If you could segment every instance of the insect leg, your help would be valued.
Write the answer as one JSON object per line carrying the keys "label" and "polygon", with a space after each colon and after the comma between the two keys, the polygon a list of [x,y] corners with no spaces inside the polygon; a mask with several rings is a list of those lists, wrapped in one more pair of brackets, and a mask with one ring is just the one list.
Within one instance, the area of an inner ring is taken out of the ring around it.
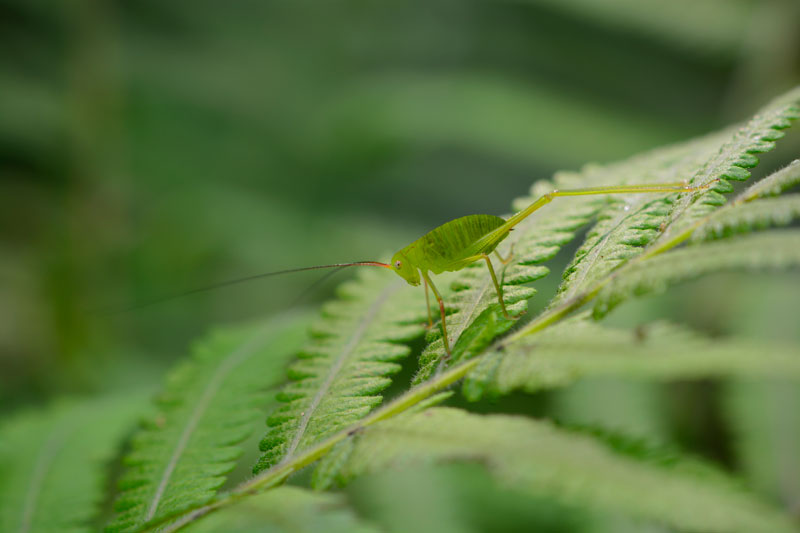
{"label": "insect leg", "polygon": [[429,291],[427,279],[428,278],[424,277],[423,281],[425,289],[426,307],[428,316],[428,323],[429,327],[433,326],[432,314],[431,312],[429,298]]}
{"label": "insect leg", "polygon": [[422,277],[431,288],[439,304],[440,311],[444,345],[447,356],[451,354],[446,326],[446,318],[444,304],[442,297],[426,272],[422,271]]}
{"label": "insect leg", "polygon": [[497,279],[490,257],[486,254],[477,254],[477,255],[466,258],[462,261],[465,263],[473,262],[482,259],[486,261],[490,273],[495,287],[498,300],[505,318],[512,319],[512,318],[507,311],[504,302],[502,288]]}
{"label": "insect leg", "polygon": [[514,245],[512,244],[510,247],[508,255],[504,258],[501,255],[495,248],[494,252],[495,254],[504,266],[505,265],[509,264],[513,258],[513,249]]}
{"label": "insect leg", "polygon": [[495,286],[497,295],[504,317],[508,319],[512,318],[508,313],[505,306],[503,296],[502,288],[498,282],[490,257],[486,254],[479,254],[485,260],[492,278],[492,280]]}
{"label": "insect leg", "polygon": [[526,208],[509,218],[504,225],[493,231],[500,233],[510,230],[524,219],[540,208],[549,203],[556,197],[613,194],[618,194],[684,192],[692,192],[706,190],[713,186],[721,180],[717,178],[703,185],[695,186],[689,185],[687,181],[668,183],[662,183],[638,185],[624,185],[602,186],[572,189],[554,190],[540,197]]}

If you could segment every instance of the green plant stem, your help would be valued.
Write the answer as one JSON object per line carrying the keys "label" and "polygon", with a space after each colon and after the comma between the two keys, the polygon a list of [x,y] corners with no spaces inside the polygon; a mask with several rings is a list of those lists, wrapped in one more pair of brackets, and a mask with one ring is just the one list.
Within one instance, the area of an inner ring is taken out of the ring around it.
{"label": "green plant stem", "polygon": [[[211,502],[188,512],[158,531],[166,533],[177,531],[201,517],[223,507],[230,505],[245,497],[280,484],[292,474],[313,463],[330,451],[335,445],[357,432],[360,428],[368,426],[402,413],[441,390],[448,387],[463,378],[478,362],[480,358],[474,358],[464,362],[410,390],[382,408],[375,411],[360,421],[328,438],[298,455],[288,462],[279,464],[243,483],[226,494]],[[148,524],[146,531],[152,531],[159,528],[164,521]]]}

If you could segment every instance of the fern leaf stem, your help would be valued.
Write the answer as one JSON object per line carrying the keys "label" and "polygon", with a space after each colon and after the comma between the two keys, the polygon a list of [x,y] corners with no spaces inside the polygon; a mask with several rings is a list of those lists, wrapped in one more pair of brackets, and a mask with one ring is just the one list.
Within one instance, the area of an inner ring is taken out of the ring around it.
{"label": "fern leaf stem", "polygon": [[404,412],[428,398],[437,392],[452,385],[460,380],[478,364],[480,358],[474,358],[459,364],[419,385],[358,422],[299,454],[289,461],[283,462],[243,483],[218,499],[188,512],[162,529],[162,523],[157,522],[148,524],[148,531],[158,530],[164,533],[177,531],[209,513],[237,502],[242,498],[278,485],[294,473],[318,460],[332,449],[335,445],[356,433],[361,429]]}

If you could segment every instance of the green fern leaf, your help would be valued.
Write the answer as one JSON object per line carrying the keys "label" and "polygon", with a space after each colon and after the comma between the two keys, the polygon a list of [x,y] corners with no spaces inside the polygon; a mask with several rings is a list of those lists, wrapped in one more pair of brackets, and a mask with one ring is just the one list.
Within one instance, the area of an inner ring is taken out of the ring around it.
{"label": "green fern leaf", "polygon": [[792,163],[752,185],[741,195],[741,201],[745,202],[764,197],[777,196],[787,190],[800,184],[800,160],[794,160]]}
{"label": "green fern leaf", "polygon": [[146,395],[133,394],[79,401],[64,401],[44,411],[34,411],[16,415],[5,421],[0,429],[0,530],[6,532],[75,532],[90,531],[90,521],[96,516],[108,462],[112,459],[127,430],[146,405]]}
{"label": "green fern leaf", "polygon": [[585,314],[561,323],[539,333],[504,345],[502,351],[489,352],[465,379],[464,392],[468,399],[476,400],[487,393],[491,395],[506,394],[514,390],[533,392],[543,389],[565,386],[585,377],[615,377],[658,380],[670,380],[736,376],[792,377],[800,379],[800,351],[797,347],[759,344],[738,340],[725,341],[705,339],[685,329],[661,323],[644,326],[632,331],[605,328],[588,319]]}
{"label": "green fern leaf", "polygon": [[[748,169],[756,166],[760,162],[756,154],[768,152],[775,147],[775,141],[785,136],[783,130],[791,126],[792,121],[800,117],[800,86],[767,105],[745,125],[737,130],[714,157],[709,160],[690,181],[695,184],[711,183],[714,179],[743,181],[751,177]],[[703,218],[716,208],[718,203],[710,194],[706,202],[694,202],[693,198],[687,196],[680,199],[674,209],[672,218],[673,222],[659,239],[663,242],[672,238],[687,230],[697,221]]]}
{"label": "green fern leaf", "polygon": [[192,533],[251,533],[255,531],[262,533],[377,533],[378,529],[358,518],[354,512],[347,507],[346,502],[341,495],[320,493],[293,487],[281,487],[265,493],[252,496],[189,526],[186,530]]}
{"label": "green fern leaf", "polygon": [[263,454],[254,468],[255,473],[290,459],[308,447],[362,418],[382,400],[379,393],[391,383],[389,376],[401,369],[397,361],[407,356],[411,350],[402,343],[423,334],[426,314],[422,290],[413,290],[395,277],[378,270],[361,272],[358,280],[345,284],[340,290],[340,299],[324,306],[322,319],[314,327],[315,339],[300,352],[300,359],[289,368],[290,383],[283,388],[278,397],[283,403],[268,419],[269,431],[261,443]]}
{"label": "green fern leaf", "polygon": [[[607,275],[616,268],[641,252],[644,246],[655,240],[668,222],[678,194],[648,194],[609,198],[598,214],[598,221],[588,233],[585,241],[577,251],[573,260],[563,273],[564,280],[557,295],[549,305],[554,306],[573,297]],[[607,184],[675,182],[689,175],[704,161],[717,151],[725,136],[713,135],[685,145],[676,153],[675,149],[656,150],[647,157],[634,158],[629,165],[609,175]],[[686,195],[696,197],[703,193],[686,193]]]}
{"label": "green fern leaf", "polygon": [[701,241],[729,237],[736,234],[765,229],[771,226],[783,226],[787,225],[800,216],[800,193],[783,197],[764,199],[737,206],[732,209],[722,209],[711,215],[705,223],[692,233],[692,241]]}
{"label": "green fern leaf", "polygon": [[641,518],[681,530],[698,531],[795,531],[793,524],[785,515],[745,491],[722,473],[707,474],[705,469],[657,466],[621,455],[592,438],[560,429],[549,423],[520,417],[495,415],[481,416],[450,408],[434,408],[423,412],[378,423],[354,437],[355,443],[339,474],[339,481],[344,483],[357,476],[390,468],[400,468],[419,463],[463,461],[476,461],[484,464],[493,476],[510,487],[538,496],[551,497],[568,505],[593,508]]}
{"label": "green fern leaf", "polygon": [[709,242],[711,243],[680,249],[630,265],[603,287],[597,297],[594,309],[595,318],[599,318],[623,301],[634,295],[663,291],[671,284],[721,270],[746,269],[785,268],[800,265],[800,231],[772,231],[745,236],[734,240]]}
{"label": "green fern leaf", "polygon": [[745,191],[734,201],[710,215],[692,234],[692,241],[698,241],[726,237],[736,233],[742,233],[775,225],[786,225],[800,215],[800,195],[791,195],[786,197],[758,199],[771,196],[776,196],[800,182],[800,159],[786,167],[754,184]]}
{"label": "green fern leaf", "polygon": [[690,142],[686,147],[691,156],[662,167],[650,165],[641,169],[640,176],[621,175],[609,184],[636,182],[664,182],[685,180],[694,185],[710,184],[719,180],[709,191],[662,195],[629,195],[623,200],[619,199],[601,212],[598,224],[592,229],[564,275],[564,280],[553,306],[586,292],[620,266],[641,253],[649,246],[668,241],[681,233],[724,203],[724,199],[719,193],[733,190],[727,180],[745,180],[751,175],[746,169],[754,166],[759,162],[755,154],[771,150],[793,119],[799,116],[800,88],[768,105],[744,126],[738,129]]}
{"label": "green fern leaf", "polygon": [[133,450],[125,459],[126,471],[121,480],[122,492],[115,505],[118,514],[108,529],[114,531],[136,530],[151,521],[158,522],[185,509],[201,504],[212,498],[241,453],[238,444],[246,438],[261,417],[268,398],[268,389],[283,381],[286,362],[304,339],[308,320],[304,317],[293,317],[254,326],[217,331],[196,346],[191,360],[179,366],[169,375],[165,388],[157,403],[160,412],[146,423],[133,439]]}

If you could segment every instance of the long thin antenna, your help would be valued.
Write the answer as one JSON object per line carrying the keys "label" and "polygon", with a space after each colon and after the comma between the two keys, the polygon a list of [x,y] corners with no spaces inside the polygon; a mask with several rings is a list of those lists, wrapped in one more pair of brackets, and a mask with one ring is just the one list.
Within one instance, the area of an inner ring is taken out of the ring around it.
{"label": "long thin antenna", "polygon": [[[325,265],[321,265],[276,271],[258,274],[226,281],[174,294],[163,296],[155,299],[137,303],[127,307],[121,308],[100,310],[100,314],[114,314],[127,312],[162,303],[190,295],[215,290],[221,288],[267,277],[313,270],[333,268],[338,269],[330,273],[331,275],[343,268],[355,266],[372,266],[388,268],[392,268],[390,264],[374,261],[359,261],[357,262],[331,264]],[[327,276],[322,280],[327,279]]]}

